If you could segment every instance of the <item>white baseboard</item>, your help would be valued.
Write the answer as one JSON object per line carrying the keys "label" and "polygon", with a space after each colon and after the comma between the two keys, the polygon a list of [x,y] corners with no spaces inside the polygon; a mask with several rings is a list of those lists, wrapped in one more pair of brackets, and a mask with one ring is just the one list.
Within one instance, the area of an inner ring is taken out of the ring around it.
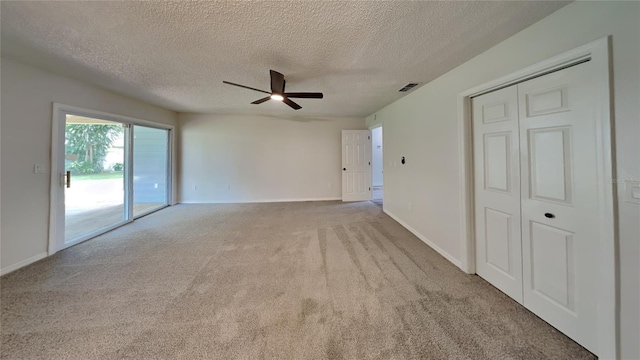
{"label": "white baseboard", "polygon": [[328,198],[303,198],[281,199],[271,199],[249,200],[224,200],[202,201],[180,201],[181,204],[228,204],[251,203],[269,203],[292,202],[296,202],[319,201],[331,201],[342,200],[342,197],[332,197]]}
{"label": "white baseboard", "polygon": [[452,263],[462,270],[462,265],[461,261],[457,259],[438,246],[400,219],[395,215],[391,213],[387,210],[383,208],[383,212],[385,213],[412,233],[422,241],[445,258]]}
{"label": "white baseboard", "polygon": [[0,270],[0,275],[4,275],[19,269],[30,264],[42,259],[48,256],[48,252],[43,252],[14,264],[1,269]]}

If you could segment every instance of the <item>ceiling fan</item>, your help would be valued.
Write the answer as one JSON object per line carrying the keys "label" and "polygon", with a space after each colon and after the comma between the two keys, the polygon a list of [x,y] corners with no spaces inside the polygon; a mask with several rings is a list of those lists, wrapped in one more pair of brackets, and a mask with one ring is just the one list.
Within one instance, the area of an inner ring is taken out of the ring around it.
{"label": "ceiling fan", "polygon": [[283,74],[273,70],[270,70],[271,86],[271,92],[266,91],[238,84],[226,81],[223,81],[223,83],[240,87],[268,94],[270,95],[250,103],[253,104],[260,104],[271,99],[283,102],[295,110],[301,109],[301,106],[289,99],[292,98],[298,98],[319,99],[323,99],[323,94],[318,92],[296,92],[286,93],[285,88],[286,82]]}

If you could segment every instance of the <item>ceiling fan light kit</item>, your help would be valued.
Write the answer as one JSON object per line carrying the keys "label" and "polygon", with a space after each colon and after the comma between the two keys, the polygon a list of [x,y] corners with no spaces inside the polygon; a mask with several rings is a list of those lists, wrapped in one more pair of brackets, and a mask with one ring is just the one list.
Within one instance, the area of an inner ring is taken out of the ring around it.
{"label": "ceiling fan light kit", "polygon": [[260,104],[271,99],[283,102],[295,110],[301,109],[301,106],[289,99],[292,98],[321,99],[323,98],[323,94],[318,92],[304,92],[286,93],[285,88],[286,82],[283,74],[273,70],[270,70],[271,86],[271,92],[266,91],[230,82],[226,81],[222,82],[226,84],[240,87],[251,90],[269,94],[269,96],[262,98],[251,103],[252,104]]}

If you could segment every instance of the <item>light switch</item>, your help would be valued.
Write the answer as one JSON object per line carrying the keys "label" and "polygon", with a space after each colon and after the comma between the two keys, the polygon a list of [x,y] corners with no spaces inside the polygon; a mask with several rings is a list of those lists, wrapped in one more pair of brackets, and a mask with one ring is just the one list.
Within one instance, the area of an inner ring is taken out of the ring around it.
{"label": "light switch", "polygon": [[34,166],[34,170],[33,170],[35,174],[43,174],[44,172],[44,166],[41,164],[35,164]]}
{"label": "light switch", "polygon": [[631,197],[632,199],[636,199],[640,200],[640,187],[633,187],[631,190]]}

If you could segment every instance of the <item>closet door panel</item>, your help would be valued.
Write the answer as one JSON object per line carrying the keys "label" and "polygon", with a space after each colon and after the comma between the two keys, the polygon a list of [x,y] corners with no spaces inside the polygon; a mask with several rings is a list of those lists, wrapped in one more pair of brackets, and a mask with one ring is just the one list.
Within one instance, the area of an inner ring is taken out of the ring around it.
{"label": "closet door panel", "polygon": [[520,212],[520,195],[519,144],[517,94],[517,86],[513,86],[473,98],[473,108],[475,199],[476,268],[477,274],[517,301],[522,303],[522,280]]}
{"label": "closet door panel", "polygon": [[589,62],[521,83],[518,87],[522,204],[522,242],[524,306],[593,352],[597,353],[596,318],[599,236],[598,197],[594,95],[589,72]]}

